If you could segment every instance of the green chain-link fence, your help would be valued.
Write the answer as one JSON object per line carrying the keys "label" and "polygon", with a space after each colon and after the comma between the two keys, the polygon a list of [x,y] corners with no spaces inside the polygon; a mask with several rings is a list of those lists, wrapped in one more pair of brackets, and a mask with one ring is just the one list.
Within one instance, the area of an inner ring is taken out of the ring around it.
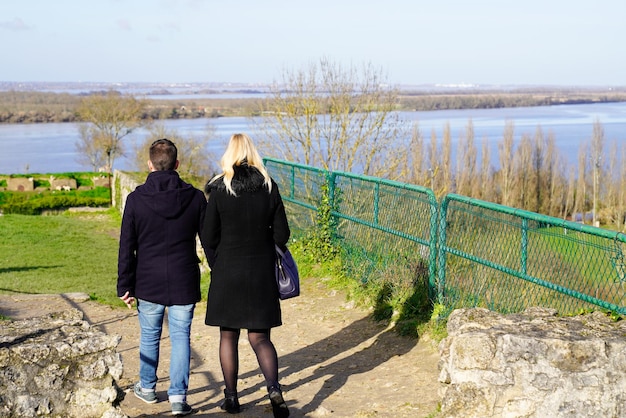
{"label": "green chain-link fence", "polygon": [[291,229],[297,232],[303,232],[314,227],[317,213],[325,187],[328,183],[329,175],[327,171],[303,165],[265,158],[264,163],[270,174],[278,185],[287,213]]}
{"label": "green chain-link fence", "polygon": [[319,204],[323,199],[320,193],[328,193],[327,203],[331,206],[336,226],[334,234],[343,257],[344,267],[350,277],[366,282],[373,278],[379,281],[412,287],[417,281],[427,281],[427,288],[432,290],[431,299],[435,298],[436,264],[429,261],[436,258],[437,203],[434,195],[430,189],[422,187],[370,177],[330,172],[303,165],[266,158],[265,164],[280,189],[292,228],[301,231],[314,225]]}
{"label": "green chain-link fence", "polygon": [[591,309],[595,305],[620,314],[626,314],[625,299],[626,276],[624,254],[626,238],[623,234],[457,195],[449,194],[443,199],[440,209],[440,225],[438,237],[438,279],[440,301],[450,308],[465,306],[481,306],[504,313],[520,311],[529,306],[553,307],[561,314],[572,314],[582,309]]}
{"label": "green chain-link fence", "polygon": [[324,198],[330,204],[336,221],[335,237],[342,252],[344,266],[351,277],[366,282],[373,278],[411,287],[420,280],[427,281],[431,300],[438,301],[451,310],[458,307],[483,306],[503,313],[520,311],[529,306],[554,307],[563,315],[596,306],[621,314],[626,314],[626,262],[624,257],[626,235],[453,194],[445,196],[439,205],[429,188],[364,176],[333,172],[273,159],[265,159],[266,166],[279,187],[287,208],[292,229],[303,231],[314,226],[318,209]]}

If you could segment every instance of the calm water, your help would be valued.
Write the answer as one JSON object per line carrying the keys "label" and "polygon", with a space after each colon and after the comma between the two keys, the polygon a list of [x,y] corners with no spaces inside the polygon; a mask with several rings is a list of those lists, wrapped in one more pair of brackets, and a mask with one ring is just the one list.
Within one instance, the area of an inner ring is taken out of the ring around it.
{"label": "calm water", "polygon": [[[616,141],[619,145],[626,144],[626,103],[610,103],[606,104],[576,105],[503,109],[434,111],[426,112],[401,112],[401,118],[409,123],[417,122],[426,142],[430,141],[431,133],[435,131],[440,141],[445,125],[449,123],[451,130],[453,147],[465,130],[469,120],[473,123],[477,146],[480,150],[483,139],[487,140],[491,149],[491,160],[497,159],[497,145],[501,142],[506,122],[511,120],[515,127],[515,138],[518,143],[523,134],[533,136],[539,126],[545,134],[552,133],[559,153],[571,164],[575,163],[580,145],[591,140],[594,120],[600,120],[605,132],[605,154],[608,154],[610,144]],[[79,139],[78,124],[18,124],[0,125],[0,173],[38,173],[90,170],[78,163],[75,145]],[[214,127],[216,135],[209,143],[209,151],[219,156],[231,134],[235,132],[253,132],[249,119],[240,117],[213,119],[173,120],[164,122],[165,126],[183,136],[189,135],[202,136],[210,125]],[[131,151],[134,144],[142,142],[148,134],[146,130],[138,130],[124,140],[126,149]],[[115,169],[131,169],[130,161],[123,157],[116,160]]]}

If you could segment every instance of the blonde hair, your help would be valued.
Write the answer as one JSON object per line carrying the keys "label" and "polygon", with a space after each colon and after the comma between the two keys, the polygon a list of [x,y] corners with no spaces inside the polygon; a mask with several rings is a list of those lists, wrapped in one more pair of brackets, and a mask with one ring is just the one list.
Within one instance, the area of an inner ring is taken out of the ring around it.
{"label": "blonde hair", "polygon": [[237,196],[231,185],[234,174],[234,167],[239,166],[246,162],[248,166],[254,167],[262,174],[265,180],[264,182],[270,192],[271,190],[271,179],[256,148],[248,135],[241,133],[237,133],[232,135],[225,151],[220,161],[220,164],[223,172],[215,176],[210,182],[211,183],[222,177],[227,191],[232,195]]}

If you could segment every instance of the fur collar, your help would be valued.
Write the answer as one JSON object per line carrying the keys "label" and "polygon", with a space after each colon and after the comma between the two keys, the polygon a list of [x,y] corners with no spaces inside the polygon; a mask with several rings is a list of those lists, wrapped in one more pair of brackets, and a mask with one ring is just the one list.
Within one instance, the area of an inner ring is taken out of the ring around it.
{"label": "fur collar", "polygon": [[[244,163],[234,167],[234,174],[231,185],[236,194],[238,195],[243,192],[254,192],[266,187],[264,185],[265,180],[262,174],[255,168]],[[222,176],[216,180],[208,183],[205,187],[205,191],[207,194],[214,190],[227,191]]]}

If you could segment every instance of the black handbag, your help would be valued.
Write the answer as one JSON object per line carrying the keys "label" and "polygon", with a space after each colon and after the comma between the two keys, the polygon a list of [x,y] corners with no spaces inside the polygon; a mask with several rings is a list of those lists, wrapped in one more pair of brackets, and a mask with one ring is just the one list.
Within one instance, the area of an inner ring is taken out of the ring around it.
{"label": "black handbag", "polygon": [[275,271],[279,294],[279,298],[282,300],[299,296],[300,292],[300,288],[299,275],[296,263],[288,249],[284,251],[280,249],[278,245],[275,245],[276,255],[276,266]]}

